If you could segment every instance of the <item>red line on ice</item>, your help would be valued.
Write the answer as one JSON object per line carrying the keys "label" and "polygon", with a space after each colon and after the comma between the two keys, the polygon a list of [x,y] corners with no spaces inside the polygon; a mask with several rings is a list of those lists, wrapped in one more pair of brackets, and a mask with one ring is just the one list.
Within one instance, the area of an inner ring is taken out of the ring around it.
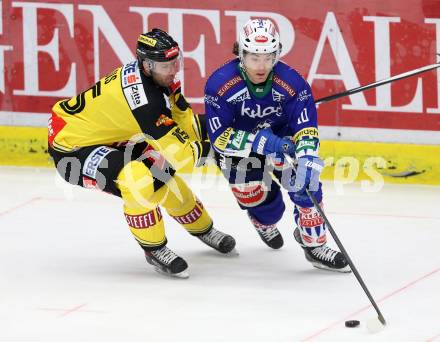
{"label": "red line on ice", "polygon": [[82,304],[77,306],[72,308],[72,309],[67,310],[66,309],[64,313],[59,316],[65,316],[76,311],[77,311],[83,307],[87,305],[88,304]]}
{"label": "red line on ice", "polygon": [[[341,319],[332,323],[326,327],[321,329],[309,336],[303,339],[302,341],[309,341],[318,336],[330,330],[343,322],[348,319],[350,319],[362,312],[372,307],[371,303],[370,305],[365,306]],[[422,276],[402,287],[388,294],[376,301],[376,303],[380,303],[401,292],[402,292],[410,287],[440,271],[440,268],[438,268]],[[439,336],[435,336],[435,338]]]}
{"label": "red line on ice", "polygon": [[41,197],[35,197],[31,199],[30,199],[27,201],[16,206],[6,210],[2,212],[0,212],[0,217],[3,216],[4,216],[16,210],[24,207],[28,205],[38,201],[41,200]]}

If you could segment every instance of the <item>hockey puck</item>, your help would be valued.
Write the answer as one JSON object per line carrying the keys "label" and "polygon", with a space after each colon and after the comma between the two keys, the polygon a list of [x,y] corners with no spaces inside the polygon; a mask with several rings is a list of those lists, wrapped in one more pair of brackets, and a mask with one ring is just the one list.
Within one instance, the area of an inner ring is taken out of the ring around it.
{"label": "hockey puck", "polygon": [[357,320],[347,320],[349,321],[345,321],[345,326],[349,328],[353,328],[359,326],[360,324],[361,323]]}

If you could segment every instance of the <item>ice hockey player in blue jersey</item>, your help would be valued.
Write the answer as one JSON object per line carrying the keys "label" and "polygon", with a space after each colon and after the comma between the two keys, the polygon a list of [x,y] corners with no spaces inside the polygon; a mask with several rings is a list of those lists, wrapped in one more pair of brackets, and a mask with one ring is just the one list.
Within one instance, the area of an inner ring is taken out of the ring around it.
{"label": "ice hockey player in blue jersey", "polygon": [[[318,268],[350,273],[349,266],[343,254],[330,248],[326,243],[326,229],[324,221],[305,192],[306,187],[313,193],[322,207],[322,185],[319,178],[324,162],[318,157],[319,137],[317,126],[317,113],[310,86],[295,70],[279,60],[281,46],[278,33],[273,23],[267,19],[255,19],[247,22],[240,31],[238,41],[234,46],[234,52],[238,57],[219,68],[209,77],[205,89],[205,106],[209,138],[215,152],[215,161],[228,181],[240,207],[246,211],[252,223],[263,241],[271,248],[276,249],[283,247],[283,239],[276,225],[283,215],[285,208],[279,183],[288,190],[288,194],[294,205],[294,219],[297,226],[294,230],[294,237],[304,250],[306,259]],[[297,165],[296,174],[282,157],[286,154],[296,159]],[[277,182],[273,181],[273,176],[277,178]]]}

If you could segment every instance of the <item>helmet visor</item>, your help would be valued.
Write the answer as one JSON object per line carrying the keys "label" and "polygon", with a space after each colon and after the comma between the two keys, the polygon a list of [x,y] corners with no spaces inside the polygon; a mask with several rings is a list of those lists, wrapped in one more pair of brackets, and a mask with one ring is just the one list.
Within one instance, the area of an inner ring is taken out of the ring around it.
{"label": "helmet visor", "polygon": [[183,71],[183,60],[182,55],[180,52],[177,57],[169,61],[155,61],[147,59],[146,60],[149,64],[152,71],[157,74],[162,76],[166,76],[177,75],[182,69]]}
{"label": "helmet visor", "polygon": [[243,65],[246,69],[257,70],[267,70],[272,68],[276,64],[277,60],[277,53],[246,53],[245,51],[242,61]]}

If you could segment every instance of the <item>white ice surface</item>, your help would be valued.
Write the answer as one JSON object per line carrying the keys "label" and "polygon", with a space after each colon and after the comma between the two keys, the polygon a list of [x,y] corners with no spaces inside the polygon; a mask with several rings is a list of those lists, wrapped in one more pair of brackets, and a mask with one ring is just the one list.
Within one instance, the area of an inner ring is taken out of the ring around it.
{"label": "white ice surface", "polygon": [[[0,174],[0,342],[29,341],[100,341],[211,342],[340,341],[440,341],[440,187],[387,185],[378,192],[363,192],[360,184],[345,185],[338,193],[332,183],[324,183],[326,213],[378,304],[389,325],[377,334],[367,333],[366,322],[377,315],[353,275],[328,272],[313,268],[305,259],[302,250],[293,239],[292,206],[289,202],[279,226],[286,244],[280,251],[271,250],[262,243],[244,213],[239,209],[222,178],[210,177],[203,180],[196,176],[188,181],[214,218],[215,226],[235,237],[240,256],[229,258],[218,254],[187,233],[164,213],[169,247],[189,262],[190,279],[172,279],[159,275],[145,262],[142,251],[132,237],[123,218],[121,200],[99,192],[73,187],[59,180],[54,170],[2,167]],[[361,320],[360,328],[348,329],[343,325],[348,318]]]}

